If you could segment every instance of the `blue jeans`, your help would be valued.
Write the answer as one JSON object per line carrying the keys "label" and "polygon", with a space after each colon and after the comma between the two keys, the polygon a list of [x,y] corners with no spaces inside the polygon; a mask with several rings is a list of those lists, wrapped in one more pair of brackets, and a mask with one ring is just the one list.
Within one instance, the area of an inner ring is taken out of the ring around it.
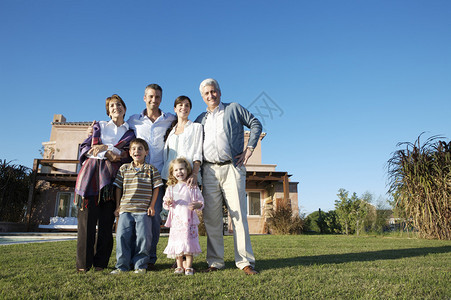
{"label": "blue jeans", "polygon": [[150,230],[151,222],[151,218],[146,214],[122,213],[119,217],[118,226],[116,236],[116,241],[117,245],[116,250],[116,257],[117,259],[116,268],[126,272],[130,269],[130,265],[133,265],[135,269],[146,269],[149,262],[149,257],[151,245],[152,234]]}
{"label": "blue jeans", "polygon": [[157,200],[155,206],[155,216],[151,217],[151,234],[152,232],[151,245],[149,259],[150,259],[149,263],[155,264],[155,263],[157,259],[157,245],[159,241],[160,233],[161,222],[161,218],[160,214],[162,209],[162,205],[163,199],[165,192],[165,184],[159,187],[159,192]]}

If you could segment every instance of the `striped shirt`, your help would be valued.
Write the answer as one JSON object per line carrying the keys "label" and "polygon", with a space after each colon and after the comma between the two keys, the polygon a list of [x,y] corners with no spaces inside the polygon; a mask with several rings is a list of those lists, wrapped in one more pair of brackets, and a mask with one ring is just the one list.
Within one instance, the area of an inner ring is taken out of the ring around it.
{"label": "striped shirt", "polygon": [[131,213],[146,213],[151,204],[153,191],[156,188],[163,185],[160,174],[156,168],[149,164],[144,163],[140,170],[136,170],[132,163],[128,163],[121,166],[118,172],[114,183],[118,188],[122,189],[122,196],[120,204],[120,213],[128,212]]}

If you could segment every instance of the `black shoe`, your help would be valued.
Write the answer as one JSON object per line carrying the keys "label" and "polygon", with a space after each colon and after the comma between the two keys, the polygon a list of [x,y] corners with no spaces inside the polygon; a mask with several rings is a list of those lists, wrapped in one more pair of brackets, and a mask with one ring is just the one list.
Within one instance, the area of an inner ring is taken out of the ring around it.
{"label": "black shoe", "polygon": [[147,267],[147,271],[156,271],[157,269],[154,263],[149,263]]}

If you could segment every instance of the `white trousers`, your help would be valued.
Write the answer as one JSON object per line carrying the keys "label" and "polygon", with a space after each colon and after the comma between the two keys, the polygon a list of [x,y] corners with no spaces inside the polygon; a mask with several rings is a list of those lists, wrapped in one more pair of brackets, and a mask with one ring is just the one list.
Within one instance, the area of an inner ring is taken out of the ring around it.
{"label": "white trousers", "polygon": [[224,268],[223,212],[222,209],[222,203],[224,198],[232,220],[236,266],[241,269],[249,265],[255,267],[255,259],[252,248],[249,233],[247,218],[247,205],[245,188],[246,176],[246,170],[244,166],[237,168],[232,164],[221,165],[212,164],[204,162],[203,167],[203,187],[204,207],[203,214],[207,235],[207,262],[210,267],[214,267],[219,269]]}

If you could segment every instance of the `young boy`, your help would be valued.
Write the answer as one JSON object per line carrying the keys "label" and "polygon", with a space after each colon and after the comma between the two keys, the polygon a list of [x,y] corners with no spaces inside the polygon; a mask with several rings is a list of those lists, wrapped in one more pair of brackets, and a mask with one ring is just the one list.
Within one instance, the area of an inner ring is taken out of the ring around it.
{"label": "young boy", "polygon": [[116,269],[110,273],[115,274],[129,270],[131,265],[133,265],[136,273],[145,273],[148,264],[152,238],[151,229],[151,216],[155,216],[155,204],[158,196],[159,186],[163,185],[160,175],[157,169],[149,164],[145,163],[145,158],[149,151],[148,143],[139,137],[130,142],[130,152],[133,162],[122,165],[117,174],[114,184],[116,187],[116,195],[117,208],[115,213],[119,218],[116,236],[116,256],[117,260]]}

